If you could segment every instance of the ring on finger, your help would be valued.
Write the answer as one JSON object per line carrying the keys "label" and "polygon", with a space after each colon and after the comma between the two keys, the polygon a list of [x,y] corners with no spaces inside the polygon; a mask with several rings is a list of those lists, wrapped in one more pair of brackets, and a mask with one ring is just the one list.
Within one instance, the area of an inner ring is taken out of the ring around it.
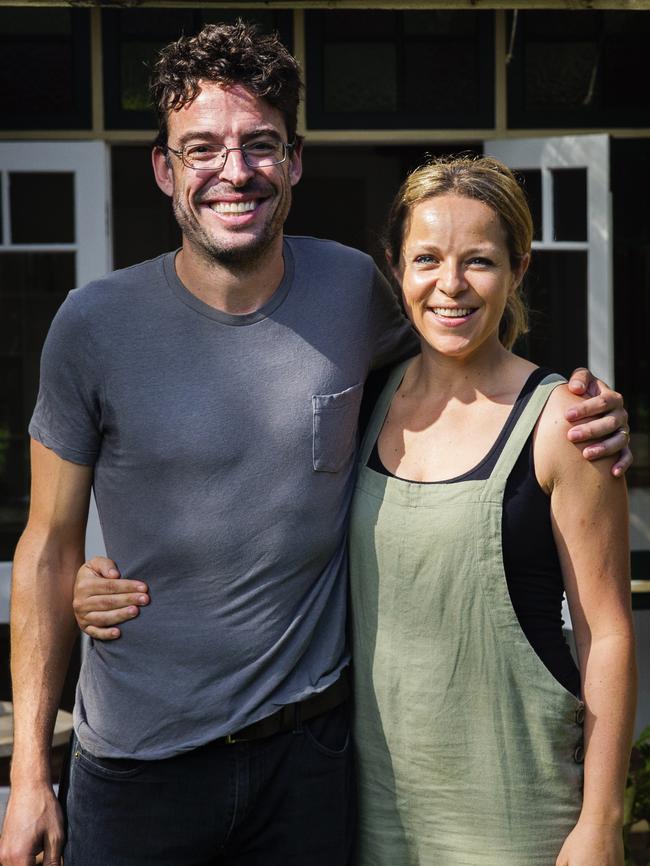
{"label": "ring on finger", "polygon": [[630,429],[625,427],[626,426],[621,426],[618,430],[618,432],[622,433],[626,438],[629,444],[631,432],[630,434]]}

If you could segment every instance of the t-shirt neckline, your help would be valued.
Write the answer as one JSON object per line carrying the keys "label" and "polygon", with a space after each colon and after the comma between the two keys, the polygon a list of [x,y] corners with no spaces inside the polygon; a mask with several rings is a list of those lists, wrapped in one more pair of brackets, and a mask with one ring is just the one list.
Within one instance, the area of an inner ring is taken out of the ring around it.
{"label": "t-shirt neckline", "polygon": [[250,313],[238,315],[226,313],[207,304],[189,291],[179,278],[175,268],[175,258],[180,250],[175,250],[163,256],[163,268],[167,282],[173,294],[186,306],[204,316],[222,324],[232,326],[244,326],[254,324],[270,316],[280,305],[285,299],[293,284],[294,264],[293,254],[289,243],[285,237],[283,244],[284,274],[278,287],[266,303],[257,310]]}

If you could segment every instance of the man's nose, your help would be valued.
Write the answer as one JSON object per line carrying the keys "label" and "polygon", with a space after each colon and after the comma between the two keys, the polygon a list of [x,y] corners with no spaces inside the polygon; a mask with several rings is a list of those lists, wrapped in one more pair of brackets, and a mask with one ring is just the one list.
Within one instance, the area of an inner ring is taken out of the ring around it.
{"label": "man's nose", "polygon": [[227,181],[236,187],[244,186],[250,179],[255,171],[245,163],[243,152],[239,149],[233,148],[226,152],[224,164],[219,173],[221,180]]}

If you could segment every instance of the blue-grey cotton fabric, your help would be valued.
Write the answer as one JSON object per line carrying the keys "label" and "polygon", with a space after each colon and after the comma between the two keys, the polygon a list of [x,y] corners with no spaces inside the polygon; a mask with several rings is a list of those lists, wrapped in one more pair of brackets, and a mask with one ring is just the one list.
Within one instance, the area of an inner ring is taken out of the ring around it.
{"label": "blue-grey cotton fabric", "polygon": [[94,466],[94,489],[108,554],[115,559],[124,577],[146,580],[152,600],[136,620],[124,623],[119,641],[92,643],[82,667],[75,710],[75,727],[82,746],[97,756],[157,759],[186,751],[245,726],[330,685],[349,661],[345,638],[347,560],[345,541],[355,462],[357,421],[364,380],[370,368],[391,362],[413,347],[413,337],[388,286],[368,256],[330,241],[295,237],[284,239],[284,280],[266,305],[250,315],[234,316],[215,310],[190,293],[176,277],[173,252],[111,275],[71,292],[55,317],[43,351],[40,391],[30,427],[31,436],[67,461]]}

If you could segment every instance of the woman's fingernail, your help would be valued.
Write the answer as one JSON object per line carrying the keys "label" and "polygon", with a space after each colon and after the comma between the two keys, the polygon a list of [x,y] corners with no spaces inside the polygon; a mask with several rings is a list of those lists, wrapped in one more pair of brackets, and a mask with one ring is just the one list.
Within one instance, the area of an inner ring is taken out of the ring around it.
{"label": "woman's fingernail", "polygon": [[565,417],[569,420],[574,420],[578,417],[578,413],[576,409],[570,409],[565,413]]}

